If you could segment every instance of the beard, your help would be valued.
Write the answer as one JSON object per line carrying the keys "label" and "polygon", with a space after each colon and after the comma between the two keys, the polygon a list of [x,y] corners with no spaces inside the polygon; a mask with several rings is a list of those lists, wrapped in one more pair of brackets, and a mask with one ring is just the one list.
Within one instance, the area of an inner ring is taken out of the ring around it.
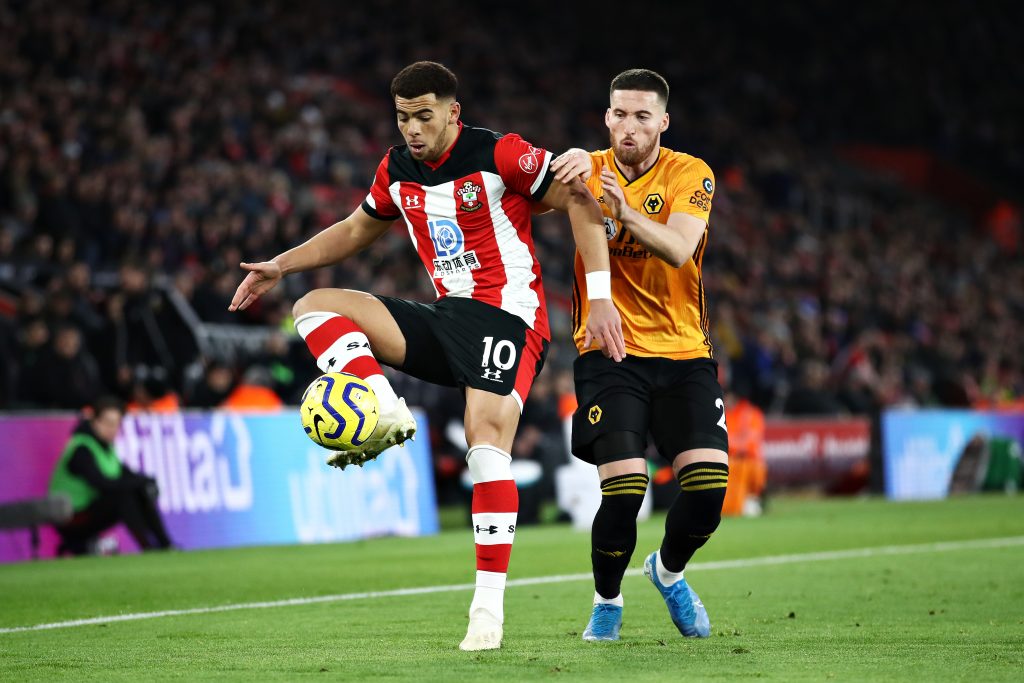
{"label": "beard", "polygon": [[620,163],[626,166],[634,166],[639,164],[652,154],[658,143],[657,137],[653,138],[645,147],[636,146],[632,148],[625,148],[616,144],[614,137],[610,133],[610,143],[616,158]]}
{"label": "beard", "polygon": [[447,150],[451,143],[449,139],[447,126],[438,137],[434,145],[423,150],[422,157],[416,158],[420,161],[426,161],[433,162],[440,158]]}

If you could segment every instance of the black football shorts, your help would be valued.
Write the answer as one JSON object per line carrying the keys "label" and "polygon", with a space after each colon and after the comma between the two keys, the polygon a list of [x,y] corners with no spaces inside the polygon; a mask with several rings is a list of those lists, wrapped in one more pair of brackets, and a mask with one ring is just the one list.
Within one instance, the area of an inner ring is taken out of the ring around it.
{"label": "black football shorts", "polygon": [[681,452],[697,448],[712,448],[728,452],[728,438],[725,425],[723,393],[717,378],[717,361],[705,358],[682,360],[628,356],[619,364],[605,357],[599,351],[582,354],[574,363],[575,384],[578,406],[572,421],[572,453],[586,462],[595,463],[591,445],[598,436],[619,431],[630,431],[639,434],[644,445],[649,432],[661,456],[670,462]]}
{"label": "black football shorts", "polygon": [[443,386],[470,387],[501,395],[513,394],[522,407],[536,376],[542,368],[549,344],[519,317],[492,305],[463,297],[449,297],[427,304],[386,296],[377,296],[395,319],[406,340],[406,357],[403,364],[396,369],[423,380]]}

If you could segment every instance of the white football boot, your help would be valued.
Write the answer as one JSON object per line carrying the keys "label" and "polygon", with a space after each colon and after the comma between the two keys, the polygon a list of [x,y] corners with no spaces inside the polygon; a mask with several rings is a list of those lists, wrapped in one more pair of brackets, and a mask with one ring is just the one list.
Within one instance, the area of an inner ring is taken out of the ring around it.
{"label": "white football boot", "polygon": [[503,627],[501,621],[485,608],[478,608],[471,611],[467,634],[459,647],[462,651],[474,651],[500,649],[503,637]]}
{"label": "white football boot", "polygon": [[360,445],[351,449],[335,452],[327,459],[327,464],[342,469],[351,464],[360,466],[376,457],[385,450],[393,446],[402,444],[415,434],[417,426],[414,417],[406,405],[404,398],[399,398],[395,406],[387,412],[380,415],[377,425],[371,435]]}

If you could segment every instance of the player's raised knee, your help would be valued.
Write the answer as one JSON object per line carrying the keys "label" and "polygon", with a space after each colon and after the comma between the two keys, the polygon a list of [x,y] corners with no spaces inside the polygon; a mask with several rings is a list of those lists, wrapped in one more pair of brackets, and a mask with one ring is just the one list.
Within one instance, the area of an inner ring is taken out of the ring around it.
{"label": "player's raised knee", "polygon": [[297,319],[303,315],[322,309],[317,307],[317,302],[319,298],[318,294],[321,290],[314,290],[301,297],[293,304],[292,313],[294,319]]}

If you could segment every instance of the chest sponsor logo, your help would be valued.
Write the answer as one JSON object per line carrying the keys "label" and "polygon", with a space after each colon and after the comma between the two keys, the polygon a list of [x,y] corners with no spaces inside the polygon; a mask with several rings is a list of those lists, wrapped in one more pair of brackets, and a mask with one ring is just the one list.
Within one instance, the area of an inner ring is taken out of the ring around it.
{"label": "chest sponsor logo", "polygon": [[437,219],[428,221],[428,227],[430,238],[434,246],[436,255],[441,258],[449,257],[461,252],[464,248],[465,238],[462,230],[457,223],[449,219]]}
{"label": "chest sponsor logo", "polygon": [[464,273],[481,268],[481,265],[474,250],[470,250],[450,258],[438,258],[433,260],[433,278],[442,278],[448,275]]}
{"label": "chest sponsor logo", "polygon": [[[613,257],[635,259],[646,259],[650,258],[654,255],[644,247],[628,229],[622,227],[617,233],[609,238],[609,256]],[[613,219],[605,218],[606,235],[609,229],[608,221]]]}
{"label": "chest sponsor logo", "polygon": [[457,223],[449,219],[437,219],[428,221],[428,228],[437,258],[433,259],[433,278],[439,278],[458,273],[463,273],[480,268],[481,264],[474,250],[465,251],[465,235]]}
{"label": "chest sponsor logo", "polygon": [[470,181],[465,181],[462,186],[455,193],[461,201],[458,207],[459,211],[472,212],[479,210],[483,205],[479,198],[479,194],[482,188]]}

